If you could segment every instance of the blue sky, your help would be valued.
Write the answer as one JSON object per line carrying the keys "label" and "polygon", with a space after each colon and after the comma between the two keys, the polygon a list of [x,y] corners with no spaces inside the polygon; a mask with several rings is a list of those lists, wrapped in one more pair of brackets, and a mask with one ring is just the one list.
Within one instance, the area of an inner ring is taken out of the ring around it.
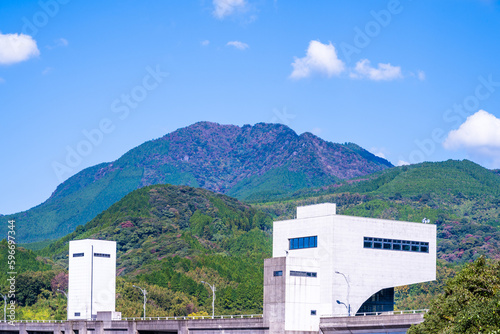
{"label": "blue sky", "polygon": [[63,0],[18,1],[2,0],[0,6],[0,213],[7,214],[29,209],[47,199],[60,182],[89,166],[114,160],[137,145],[198,121],[207,121],[239,125],[272,122],[284,123],[300,134],[309,131],[331,142],[353,142],[397,164],[468,158],[488,168],[500,168],[500,5],[498,1],[474,0],[412,1],[408,0],[370,1],[201,0],[193,1],[89,1]]}

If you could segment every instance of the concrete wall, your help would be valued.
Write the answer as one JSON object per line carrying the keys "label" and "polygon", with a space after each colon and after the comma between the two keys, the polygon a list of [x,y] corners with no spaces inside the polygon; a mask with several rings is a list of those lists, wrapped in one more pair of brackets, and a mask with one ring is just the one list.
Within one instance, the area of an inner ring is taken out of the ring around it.
{"label": "concrete wall", "polygon": [[122,321],[69,321],[54,323],[40,323],[34,322],[22,323],[16,322],[13,327],[7,323],[0,323],[0,333],[8,332],[17,334],[33,334],[42,333],[47,334],[51,333],[56,334],[75,334],[78,330],[78,334],[158,334],[173,333],[186,334],[190,333],[203,334],[221,333],[230,334],[268,334],[268,329],[264,324],[263,318],[240,318],[236,319],[180,320]]}
{"label": "concrete wall", "polygon": [[[265,325],[269,327],[270,329],[269,333],[276,334],[285,332],[285,309],[286,295],[285,291],[286,283],[286,258],[281,257],[279,258],[264,259],[264,284],[263,288],[264,296],[264,317]],[[274,276],[274,271],[282,271],[283,275],[281,276]]]}
{"label": "concrete wall", "polygon": [[[314,259],[302,258],[286,257],[286,290],[285,313],[285,331],[293,330],[304,331],[317,331],[319,324],[319,311],[318,307],[320,304],[320,282],[322,275],[320,270],[318,261]],[[316,277],[291,276],[291,271],[316,273]],[[311,314],[313,310],[317,314]]]}
{"label": "concrete wall", "polygon": [[357,333],[361,334],[366,333],[405,333],[412,325],[420,323],[424,321],[423,317],[424,313],[418,314],[407,314],[372,316],[340,317],[329,317],[321,319],[320,326],[322,333],[348,334]]}
{"label": "concrete wall", "polygon": [[[318,308],[320,301],[320,285],[321,275],[318,261],[314,259],[291,257],[281,257],[279,258],[266,259],[264,263],[264,315],[265,323],[269,328],[269,333],[283,333],[290,330],[309,331],[317,331],[319,324],[319,318],[320,314]],[[290,271],[315,273],[317,277],[292,276]],[[282,272],[282,276],[274,276],[274,272]],[[311,313],[316,310],[316,314]]]}
{"label": "concrete wall", "polygon": [[[230,334],[265,334],[272,333],[262,318],[244,319],[177,320],[126,321],[68,321],[56,323],[23,323],[15,322],[13,327],[7,323],[0,322],[0,333],[21,334],[39,333],[68,334],[75,334],[77,330],[79,334],[156,334],[173,333],[186,334],[190,333],[203,334],[221,333]],[[412,325],[423,321],[423,314],[403,314],[401,315],[365,316],[351,317],[333,317],[321,318],[319,327],[322,333],[403,333]],[[282,331],[278,333],[295,334],[307,334],[318,333],[318,331]]]}
{"label": "concrete wall", "polygon": [[[69,271],[68,294],[68,302],[67,315],[68,319],[91,319],[92,315],[96,315],[98,311],[115,311],[115,293],[116,271],[116,242],[112,241],[94,240],[87,239],[83,240],[70,241],[69,246]],[[110,257],[93,256],[97,253],[100,254],[109,254]],[[83,256],[74,256],[83,253]]]}
{"label": "concrete wall", "polygon": [[[355,313],[368,298],[381,289],[403,285],[435,280],[436,264],[436,225],[336,215],[332,206],[318,205],[298,209],[297,219],[274,222],[273,235],[273,257],[284,257],[288,254],[289,258],[301,258],[316,259],[319,263],[321,278],[319,315],[348,314],[345,306],[336,302],[338,300],[351,306],[351,314]],[[429,242],[429,253],[422,253],[363,248],[364,237],[371,237]],[[304,249],[289,249],[289,238],[317,236],[317,247]],[[350,292],[345,278],[335,271],[343,273],[349,280]],[[326,212],[329,214],[324,216],[318,215]]]}

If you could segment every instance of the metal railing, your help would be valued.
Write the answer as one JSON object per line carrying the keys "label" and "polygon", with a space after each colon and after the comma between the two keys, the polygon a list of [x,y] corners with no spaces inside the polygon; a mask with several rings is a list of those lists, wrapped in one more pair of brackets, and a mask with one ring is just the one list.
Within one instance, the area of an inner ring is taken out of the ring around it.
{"label": "metal railing", "polygon": [[220,319],[231,319],[254,318],[261,318],[264,316],[261,314],[249,314],[245,315],[216,315],[212,317],[211,315],[199,316],[184,316],[162,317],[125,317],[121,320],[129,321],[131,320],[136,321],[140,320],[142,321],[147,320],[145,321],[156,320],[197,320]]}
{"label": "metal railing", "polygon": [[[396,311],[376,312],[359,312],[354,315],[356,316],[376,316],[391,315],[412,314],[427,313],[429,309],[420,309],[416,310],[400,310]],[[321,315],[321,317],[348,317],[345,313],[343,314],[342,314]]]}
{"label": "metal railing", "polygon": [[67,320],[7,320],[5,321],[1,320],[0,323],[5,323],[3,322],[9,323],[7,322],[20,323],[62,323],[66,321]]}

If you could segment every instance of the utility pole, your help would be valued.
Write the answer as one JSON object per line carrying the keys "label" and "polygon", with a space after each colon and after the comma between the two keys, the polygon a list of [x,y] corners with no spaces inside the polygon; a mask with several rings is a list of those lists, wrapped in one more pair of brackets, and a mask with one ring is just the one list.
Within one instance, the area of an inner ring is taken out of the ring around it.
{"label": "utility pole", "polygon": [[7,303],[6,299],[7,299],[6,295],[5,295],[1,293],[0,292],[0,296],[1,294],[4,300],[4,322],[6,322],[6,307]]}
{"label": "utility pole", "polygon": [[211,288],[213,294],[212,303],[212,320],[214,317],[214,310],[215,294],[216,288],[214,284],[212,287],[212,285],[204,281],[201,281],[201,283],[206,284]]}
{"label": "utility pole", "polygon": [[351,309],[349,300],[350,294],[350,284],[348,279],[345,274],[342,273],[338,271],[335,271],[335,273],[343,276],[346,281],[347,285],[347,306],[348,316],[351,316]]}
{"label": "utility pole", "polygon": [[146,296],[147,292],[146,289],[144,289],[138,286],[134,285],[133,286],[133,287],[138,288],[143,293],[144,301],[143,305],[144,315],[143,317],[145,320],[146,316],[146,299],[147,301]]}
{"label": "utility pole", "polygon": [[67,293],[64,291],[58,288],[57,287],[57,291],[60,292],[65,295],[66,298],[68,299]]}

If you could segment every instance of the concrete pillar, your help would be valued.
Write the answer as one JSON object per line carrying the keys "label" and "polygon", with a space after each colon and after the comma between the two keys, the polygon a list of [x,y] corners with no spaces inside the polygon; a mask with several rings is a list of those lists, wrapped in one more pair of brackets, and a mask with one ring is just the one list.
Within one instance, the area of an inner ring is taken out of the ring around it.
{"label": "concrete pillar", "polygon": [[70,321],[66,321],[64,324],[64,330],[65,334],[73,334],[72,329],[72,323],[74,322]]}
{"label": "concrete pillar", "polygon": [[54,324],[53,333],[56,334],[62,334],[62,333],[64,330],[65,329],[64,324],[56,323],[58,324]]}
{"label": "concrete pillar", "polygon": [[[77,323],[77,327],[76,329],[78,330],[78,334],[87,334],[87,321],[78,321]],[[72,332],[71,334],[73,334]]]}
{"label": "concrete pillar", "polygon": [[181,320],[183,321],[178,321],[179,328],[178,329],[178,334],[189,334],[188,325],[188,320]]}
{"label": "concrete pillar", "polygon": [[128,329],[127,334],[137,334],[137,323],[134,321],[128,321]]}
{"label": "concrete pillar", "polygon": [[25,323],[19,323],[19,334],[28,334],[27,329],[27,324]]}
{"label": "concrete pillar", "polygon": [[104,334],[104,325],[103,321],[97,321],[93,324],[95,324],[95,329],[94,334]]}

